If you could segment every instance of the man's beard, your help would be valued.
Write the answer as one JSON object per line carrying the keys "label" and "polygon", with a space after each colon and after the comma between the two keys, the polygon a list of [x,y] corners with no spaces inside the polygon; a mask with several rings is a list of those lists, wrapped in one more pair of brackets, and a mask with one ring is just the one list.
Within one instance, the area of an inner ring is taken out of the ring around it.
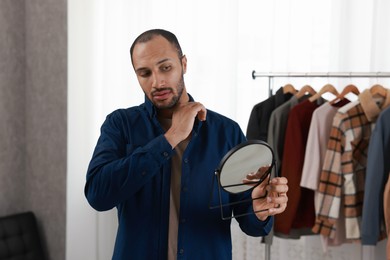
{"label": "man's beard", "polygon": [[[183,75],[182,75],[180,80],[177,85],[177,95],[174,95],[171,100],[168,104],[158,104],[157,102],[153,102],[154,105],[159,109],[170,109],[174,108],[180,99],[184,90],[184,79]],[[171,88],[165,88],[162,90],[167,89],[168,89],[172,91],[173,93],[173,89]]]}

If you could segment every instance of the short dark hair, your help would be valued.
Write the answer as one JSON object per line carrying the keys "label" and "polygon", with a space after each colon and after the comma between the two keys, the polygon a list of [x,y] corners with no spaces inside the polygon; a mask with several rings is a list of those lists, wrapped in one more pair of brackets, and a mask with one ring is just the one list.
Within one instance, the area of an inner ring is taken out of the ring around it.
{"label": "short dark hair", "polygon": [[168,42],[172,44],[177,51],[179,59],[181,60],[182,56],[183,56],[181,47],[176,36],[172,33],[168,31],[161,29],[152,29],[147,31],[146,31],[141,34],[136,38],[131,46],[130,50],[130,54],[132,65],[133,63],[133,52],[134,48],[137,43],[144,43],[149,41],[155,37],[155,36],[159,36],[159,35],[165,38]]}

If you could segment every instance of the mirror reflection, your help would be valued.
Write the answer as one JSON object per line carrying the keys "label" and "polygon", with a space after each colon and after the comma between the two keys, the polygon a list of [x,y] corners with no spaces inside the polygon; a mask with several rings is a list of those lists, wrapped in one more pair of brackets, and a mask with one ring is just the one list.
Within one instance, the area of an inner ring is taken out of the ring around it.
{"label": "mirror reflection", "polygon": [[273,153],[269,145],[264,142],[252,140],[238,146],[234,148],[225,156],[221,162],[221,165],[218,172],[220,185],[224,190],[230,193],[240,193],[252,189],[259,184],[264,181],[271,171],[274,163]]}

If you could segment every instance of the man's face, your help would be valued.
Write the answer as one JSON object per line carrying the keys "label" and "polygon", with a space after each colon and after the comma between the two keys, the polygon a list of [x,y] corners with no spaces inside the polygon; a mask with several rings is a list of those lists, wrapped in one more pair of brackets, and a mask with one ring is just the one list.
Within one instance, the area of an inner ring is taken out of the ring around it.
{"label": "man's face", "polygon": [[133,51],[133,64],[137,77],[142,89],[146,95],[157,108],[162,109],[173,108],[181,98],[184,88],[184,82],[183,75],[186,71],[186,59],[184,55],[180,61],[177,51],[171,43],[161,36],[156,36],[147,42],[136,44]]}

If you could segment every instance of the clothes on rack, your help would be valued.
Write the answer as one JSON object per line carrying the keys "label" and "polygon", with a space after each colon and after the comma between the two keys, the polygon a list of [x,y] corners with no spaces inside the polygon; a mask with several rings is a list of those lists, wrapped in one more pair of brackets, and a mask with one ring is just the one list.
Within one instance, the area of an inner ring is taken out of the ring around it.
{"label": "clothes on rack", "polygon": [[273,175],[280,176],[281,172],[281,168],[283,155],[285,135],[287,124],[288,116],[292,108],[299,103],[309,98],[312,95],[305,95],[299,98],[295,95],[283,104],[278,107],[272,112],[269,121],[267,141],[272,148],[274,152],[275,166],[275,170],[273,170]]}
{"label": "clothes on rack", "polygon": [[390,209],[389,205],[390,201],[390,172],[389,175],[386,186],[385,185],[384,197],[384,201],[383,205],[384,211],[384,216],[386,229],[387,237],[388,237],[387,244],[387,250],[386,248],[387,255],[387,259],[389,260],[390,258],[390,215]]}
{"label": "clothes on rack", "polygon": [[290,99],[294,95],[290,92],[284,93],[283,87],[281,87],[276,91],[275,95],[270,96],[269,98],[255,105],[252,110],[250,116],[247,128],[246,134],[246,138],[249,140],[255,139],[265,141],[266,143],[267,139],[268,131],[269,119],[273,110],[281,105]]}
{"label": "clothes on rack", "polygon": [[363,205],[362,230],[362,244],[367,245],[374,245],[383,237],[384,225],[385,220],[383,215],[384,209],[390,208],[388,204],[383,205],[384,198],[383,194],[385,189],[385,184],[389,178],[390,166],[390,108],[387,108],[379,115],[369,143],[367,159],[367,165],[365,187],[365,193]]}
{"label": "clothes on rack", "polygon": [[[317,190],[319,183],[319,177],[321,172],[324,159],[334,116],[339,108],[350,102],[348,99],[344,98],[335,103],[327,102],[315,110],[313,113],[309,131],[307,141],[304,162],[300,186],[315,191],[314,200],[315,212],[318,213],[319,207]],[[325,236],[321,236],[323,251],[327,251],[328,244],[332,246],[340,245],[346,241],[341,236],[336,234],[333,240]],[[337,230],[337,221],[335,225]],[[341,218],[337,219],[341,221]]]}
{"label": "clothes on rack", "polygon": [[[273,111],[280,106],[288,101],[292,96],[293,98],[293,93],[291,93],[291,87],[293,86],[288,84],[283,87],[281,87],[277,90],[275,94],[271,96],[267,99],[255,105],[252,110],[250,116],[248,123],[246,134],[246,138],[249,140],[258,139],[256,140],[267,141],[268,131],[270,118]],[[272,244],[273,238],[273,231],[272,229],[268,236],[263,238],[263,242],[268,245]],[[285,93],[285,86],[289,86],[289,90]]]}
{"label": "clothes on rack", "polygon": [[333,239],[335,229],[333,225],[340,216],[340,207],[344,212],[345,218],[344,222],[346,239],[361,240],[361,227],[362,209],[364,194],[364,183],[367,160],[367,151],[372,129],[376,119],[382,110],[390,105],[390,90],[387,90],[387,95],[385,99],[380,101],[373,97],[368,88],[359,95],[359,100],[350,103],[339,109],[334,118],[320,179],[319,187],[318,187],[320,207],[317,217],[316,225],[312,228],[314,232],[329,236]]}
{"label": "clothes on rack", "polygon": [[308,235],[312,234],[311,229],[314,224],[315,217],[314,202],[314,194],[312,190],[300,186],[300,182],[304,160],[306,145],[312,115],[313,111],[325,102],[321,97],[313,101],[307,100],[303,101],[292,108],[288,117],[284,143],[284,148],[281,171],[281,176],[286,177],[289,181],[289,189],[295,191],[289,194],[289,199],[288,206],[284,212],[275,217],[274,227],[275,233],[281,233],[286,235],[290,234],[291,229],[300,229],[303,235]]}
{"label": "clothes on rack", "polygon": [[[315,92],[310,86],[306,86],[305,87],[305,92],[299,92],[289,98],[289,100],[280,105],[273,110],[269,118],[269,121],[267,122],[265,117],[259,124],[268,124],[268,131],[267,142],[273,147],[276,164],[277,174],[281,175],[281,166],[280,162],[282,161],[286,127],[290,111],[292,109],[297,105],[311,97],[311,94],[304,94],[309,87],[313,91],[310,93],[315,94]],[[311,231],[311,227],[307,227],[306,230],[299,228],[291,227],[288,233],[284,232],[280,232],[276,235],[283,237],[298,239],[302,235],[313,234]],[[273,233],[265,239],[266,243],[271,244],[272,240]],[[319,99],[319,105],[324,99]],[[275,176],[275,169],[271,175]],[[300,221],[305,224],[305,221]]]}
{"label": "clothes on rack", "polygon": [[[259,124],[265,122],[268,126],[267,141],[274,151],[278,175],[287,177],[289,181],[289,204],[285,212],[275,217],[274,234],[279,237],[295,239],[305,235],[320,234],[324,251],[330,246],[336,246],[345,243],[362,242],[364,237],[363,219],[367,216],[368,223],[373,224],[369,215],[365,216],[364,212],[374,212],[374,210],[365,210],[362,205],[377,206],[379,211],[390,208],[383,206],[389,198],[385,199],[384,188],[384,181],[388,178],[379,178],[382,188],[372,188],[382,198],[375,203],[362,201],[371,196],[366,196],[369,175],[373,175],[378,182],[378,158],[383,158],[383,164],[390,163],[390,155],[376,156],[371,150],[381,153],[371,141],[381,125],[388,125],[384,131],[390,136],[390,118],[384,119],[387,113],[385,109],[390,106],[390,90],[385,88],[385,95],[381,97],[367,89],[361,93],[357,92],[358,100],[351,102],[343,97],[331,102],[323,102],[315,105],[307,99],[312,95],[306,95],[300,99],[296,95],[274,108],[267,121],[266,116]],[[388,149],[390,154],[390,144],[383,140],[378,141],[384,150]],[[370,167],[370,156],[374,157],[372,174],[366,174]],[[384,237],[385,233],[373,236],[375,243]],[[385,174],[390,172],[390,166],[383,166]],[[380,231],[384,231],[384,220],[377,222],[382,224]],[[378,137],[384,137],[382,132]],[[375,230],[368,227],[371,232]],[[370,144],[373,148],[369,149]]]}

